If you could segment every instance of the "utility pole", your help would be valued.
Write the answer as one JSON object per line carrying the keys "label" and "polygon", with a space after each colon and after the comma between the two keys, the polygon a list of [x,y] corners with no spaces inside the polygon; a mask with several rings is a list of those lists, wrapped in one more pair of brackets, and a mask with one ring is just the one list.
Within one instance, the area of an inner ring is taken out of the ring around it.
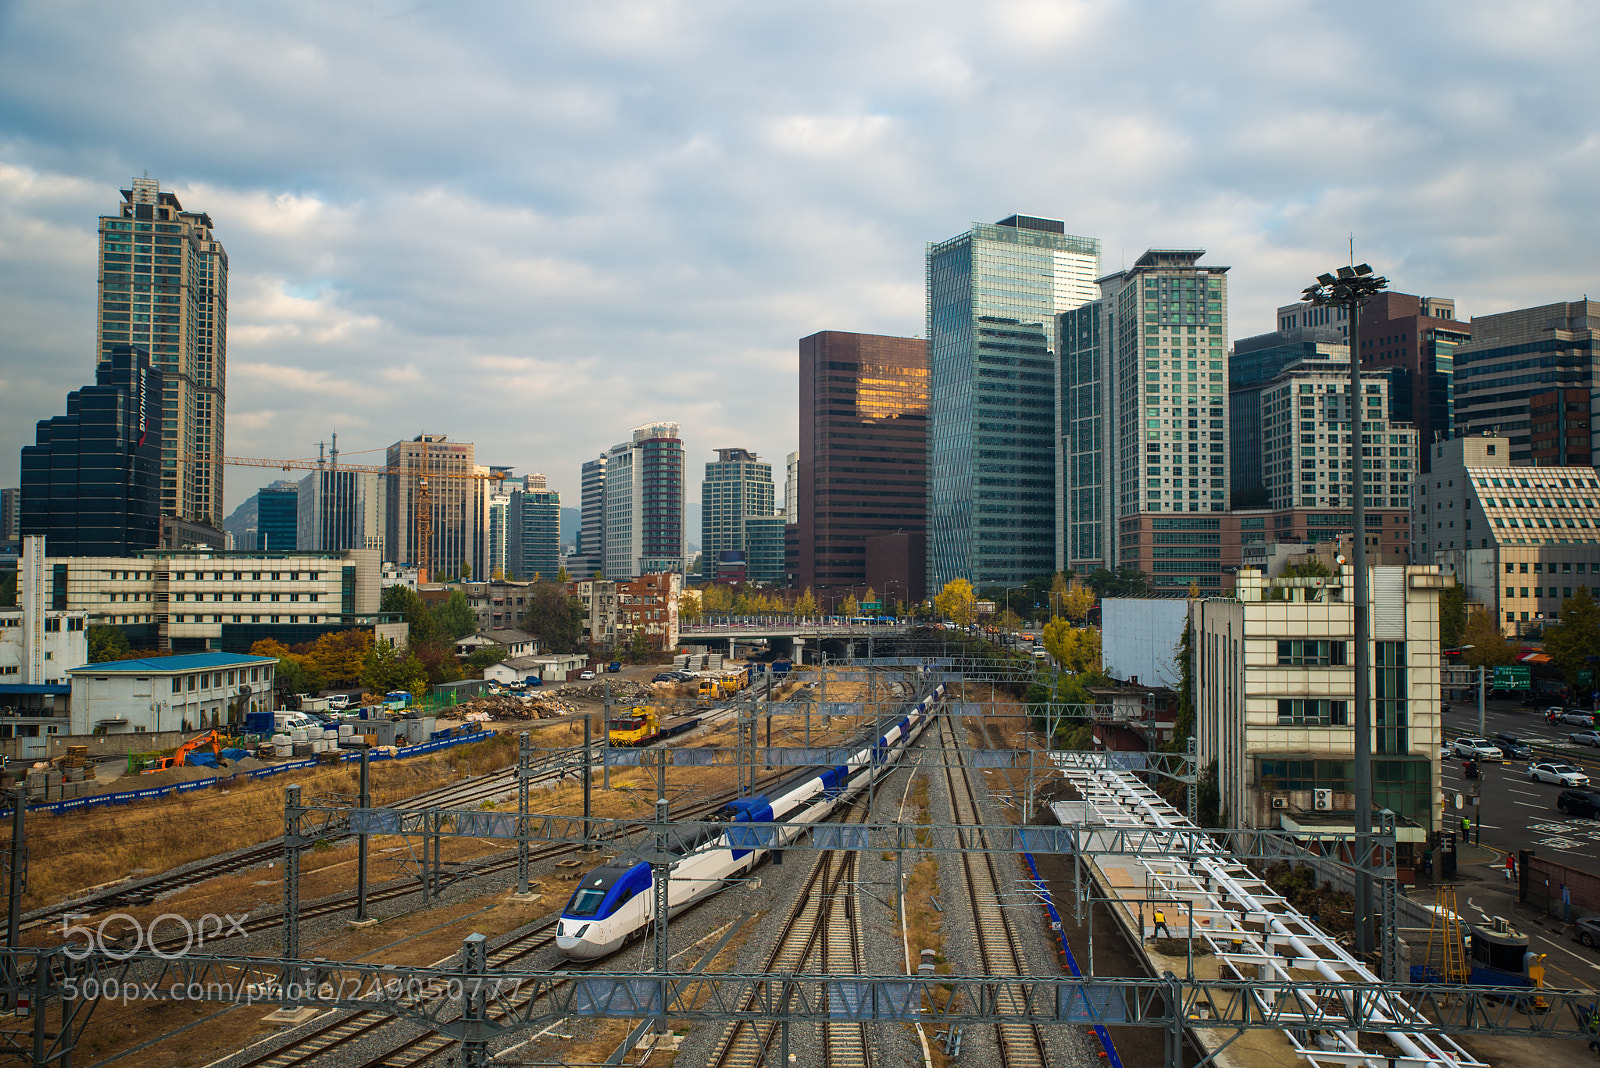
{"label": "utility pole", "polygon": [[[526,895],[530,892],[529,881],[530,858],[529,851],[529,841],[530,783],[529,778],[532,772],[532,757],[529,732],[519,732],[519,742],[517,773],[518,805],[517,861],[517,894]],[[588,837],[588,825],[586,821],[586,841]]]}
{"label": "utility pole", "polygon": [[1361,459],[1363,404],[1358,313],[1364,301],[1388,286],[1387,279],[1374,275],[1369,264],[1338,268],[1336,274],[1325,273],[1303,291],[1304,300],[1315,305],[1347,307],[1349,319],[1350,382],[1349,393],[1350,442],[1346,455],[1351,461],[1350,479],[1354,581],[1352,604],[1354,643],[1354,825],[1356,849],[1354,947],[1358,956],[1369,957],[1374,950],[1373,923],[1372,726],[1369,633],[1369,577],[1366,564],[1365,481]]}
{"label": "utility pole", "polygon": [[358,837],[357,906],[356,923],[361,924],[368,921],[367,906],[369,839],[366,811],[370,809],[369,754],[370,746],[362,742],[360,746],[359,793],[359,805],[364,814],[361,832]]}

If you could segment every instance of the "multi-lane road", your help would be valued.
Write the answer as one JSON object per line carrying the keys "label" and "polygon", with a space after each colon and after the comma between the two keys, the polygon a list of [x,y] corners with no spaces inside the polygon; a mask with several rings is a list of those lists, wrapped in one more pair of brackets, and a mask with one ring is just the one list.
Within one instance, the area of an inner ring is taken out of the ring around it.
{"label": "multi-lane road", "polygon": [[[1600,873],[1600,821],[1563,815],[1554,805],[1563,787],[1528,780],[1526,760],[1480,761],[1480,779],[1475,782],[1463,777],[1460,756],[1443,759],[1443,787],[1453,802],[1455,794],[1480,794],[1479,807],[1448,811],[1443,829],[1451,829],[1464,814],[1481,824],[1481,843],[1504,852],[1530,848],[1567,864]],[[1485,735],[1492,743],[1497,732],[1510,732],[1534,748],[1534,760],[1557,759],[1584,769],[1600,792],[1600,749],[1574,745],[1567,740],[1569,734],[1584,729],[1580,726],[1547,723],[1540,709],[1522,707],[1512,702],[1490,701],[1485,712]],[[1477,707],[1452,702],[1452,710],[1444,715],[1444,737],[1446,746],[1458,736],[1477,735]]]}

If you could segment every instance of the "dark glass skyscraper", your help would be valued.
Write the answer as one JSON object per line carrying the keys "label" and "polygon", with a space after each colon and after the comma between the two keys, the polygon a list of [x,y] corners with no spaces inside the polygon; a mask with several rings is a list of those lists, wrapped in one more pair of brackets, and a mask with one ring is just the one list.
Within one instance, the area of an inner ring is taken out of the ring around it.
{"label": "dark glass skyscraper", "polygon": [[258,493],[257,549],[265,551],[291,551],[297,548],[298,490],[294,484],[285,482],[261,489]]}
{"label": "dark glass skyscraper", "polygon": [[[927,520],[927,477],[928,347],[923,339],[824,331],[799,340],[799,452],[795,502],[788,502],[797,522],[799,552],[796,585],[820,590],[867,586],[867,539],[906,532],[913,552],[921,553]],[[895,591],[898,600],[916,600],[923,592]],[[910,570],[920,585],[923,572],[920,562]]]}
{"label": "dark glass skyscraper", "polygon": [[96,384],[68,394],[66,415],[37,423],[36,445],[21,449],[21,534],[45,536],[52,556],[121,556],[158,546],[160,534],[159,421],[162,376],[152,372],[147,353],[128,344],[110,345],[96,372]]}
{"label": "dark glass skyscraper", "polygon": [[927,583],[933,592],[957,577],[982,585],[1017,583],[1055,570],[1061,496],[1057,491],[1060,441],[1056,431],[1060,387],[1056,316],[1095,299],[1100,247],[1098,239],[1068,235],[1060,221],[1015,215],[995,225],[975,224],[969,232],[930,246],[927,251],[927,325],[929,373]]}
{"label": "dark glass skyscraper", "polygon": [[563,564],[560,551],[560,496],[558,491],[550,490],[543,475],[528,475],[523,489],[511,489],[508,511],[508,571],[517,580],[531,580],[536,573],[544,581],[555,581]]}

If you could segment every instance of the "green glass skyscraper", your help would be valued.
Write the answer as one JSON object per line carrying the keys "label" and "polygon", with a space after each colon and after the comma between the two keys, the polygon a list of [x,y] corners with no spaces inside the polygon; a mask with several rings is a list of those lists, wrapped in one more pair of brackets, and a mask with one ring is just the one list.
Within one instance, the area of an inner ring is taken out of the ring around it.
{"label": "green glass skyscraper", "polygon": [[927,247],[927,276],[930,383],[928,447],[928,589],[934,593],[956,577],[980,585],[1016,583],[1054,570],[1056,541],[1061,517],[1057,410],[1060,392],[1056,316],[1098,297],[1099,239],[1067,235],[1061,221],[1014,215],[994,225],[974,224],[971,231]]}

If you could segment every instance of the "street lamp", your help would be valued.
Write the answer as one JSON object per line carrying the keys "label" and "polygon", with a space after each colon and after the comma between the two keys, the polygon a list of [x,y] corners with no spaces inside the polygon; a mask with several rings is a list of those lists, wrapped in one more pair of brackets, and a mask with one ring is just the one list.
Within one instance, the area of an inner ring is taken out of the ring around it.
{"label": "street lamp", "polygon": [[1356,848],[1360,863],[1355,875],[1355,909],[1354,942],[1358,955],[1373,952],[1373,886],[1369,867],[1372,827],[1372,714],[1370,694],[1368,634],[1369,597],[1364,512],[1364,480],[1360,460],[1362,396],[1358,311],[1365,301],[1387,287],[1387,279],[1375,275],[1368,264],[1337,268],[1336,273],[1324,273],[1302,292],[1305,300],[1313,305],[1346,307],[1349,320],[1348,350],[1350,355],[1350,424],[1351,492],[1354,578],[1353,603],[1355,657],[1354,730],[1354,787]]}

